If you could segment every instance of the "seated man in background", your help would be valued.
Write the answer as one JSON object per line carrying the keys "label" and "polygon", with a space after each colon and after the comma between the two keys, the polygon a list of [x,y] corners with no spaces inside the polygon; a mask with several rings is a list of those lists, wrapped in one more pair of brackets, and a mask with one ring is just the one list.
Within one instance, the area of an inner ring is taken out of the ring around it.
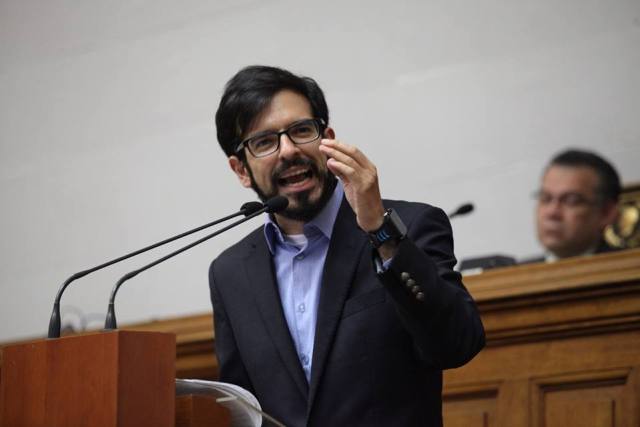
{"label": "seated man in background", "polygon": [[591,152],[571,149],[558,154],[552,160],[543,175],[541,187],[537,194],[536,222],[538,239],[546,250],[544,260],[551,261],[562,258],[606,252],[613,250],[603,239],[603,230],[615,221],[618,213],[617,205],[621,187],[619,177],[613,166],[599,155]]}

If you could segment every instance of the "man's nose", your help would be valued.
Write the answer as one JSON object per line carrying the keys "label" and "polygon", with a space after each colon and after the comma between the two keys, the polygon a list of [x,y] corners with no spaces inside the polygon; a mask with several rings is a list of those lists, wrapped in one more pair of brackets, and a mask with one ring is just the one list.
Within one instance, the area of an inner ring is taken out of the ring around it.
{"label": "man's nose", "polygon": [[292,141],[286,133],[283,133],[280,137],[280,141],[279,156],[285,158],[290,158],[298,154],[300,150],[299,146]]}
{"label": "man's nose", "polygon": [[543,212],[546,216],[556,218],[562,216],[562,205],[561,201],[557,198],[553,198],[547,202],[542,206]]}

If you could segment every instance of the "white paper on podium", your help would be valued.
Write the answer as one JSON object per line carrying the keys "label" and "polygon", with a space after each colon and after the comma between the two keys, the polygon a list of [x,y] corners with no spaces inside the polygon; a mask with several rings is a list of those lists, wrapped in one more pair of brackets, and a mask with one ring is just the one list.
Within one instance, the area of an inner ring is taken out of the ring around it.
{"label": "white paper on podium", "polygon": [[247,390],[239,386],[233,384],[222,382],[191,379],[176,379],[176,396],[192,394],[210,396],[215,397],[217,402],[229,409],[231,418],[231,427],[261,427],[263,416],[272,424],[281,427],[285,426],[263,412],[259,403],[255,396]]}

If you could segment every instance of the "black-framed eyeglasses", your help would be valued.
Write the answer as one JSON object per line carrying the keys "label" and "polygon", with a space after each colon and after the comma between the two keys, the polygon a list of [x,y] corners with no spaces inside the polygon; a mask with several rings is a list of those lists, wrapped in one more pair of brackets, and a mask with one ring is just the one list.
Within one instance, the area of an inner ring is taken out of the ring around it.
{"label": "black-framed eyeglasses", "polygon": [[255,135],[240,142],[235,149],[235,153],[239,153],[246,147],[251,154],[255,157],[264,157],[274,153],[279,149],[281,137],[284,133],[295,144],[299,145],[313,142],[319,139],[326,125],[323,119],[305,119],[293,123],[284,130],[277,132],[266,132]]}
{"label": "black-framed eyeglasses", "polygon": [[590,199],[579,193],[573,192],[569,192],[558,195],[554,195],[544,191],[540,190],[533,194],[539,205],[548,205],[556,201],[557,201],[559,205],[570,208],[575,208],[598,205],[600,201],[597,197],[594,199]]}

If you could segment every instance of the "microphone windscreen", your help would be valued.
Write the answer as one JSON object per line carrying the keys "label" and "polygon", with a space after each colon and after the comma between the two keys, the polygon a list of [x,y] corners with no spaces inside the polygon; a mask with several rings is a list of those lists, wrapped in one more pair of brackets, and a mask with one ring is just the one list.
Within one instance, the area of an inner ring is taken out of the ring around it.
{"label": "microphone windscreen", "polygon": [[267,207],[267,213],[277,213],[283,210],[288,206],[289,202],[287,198],[283,196],[275,196],[265,202],[265,207]]}
{"label": "microphone windscreen", "polygon": [[240,210],[245,216],[248,216],[256,212],[264,207],[264,206],[261,202],[253,201],[252,201],[244,203],[241,207]]}
{"label": "microphone windscreen", "polygon": [[450,219],[454,218],[458,216],[467,214],[473,211],[475,206],[471,203],[465,203],[457,208],[454,212],[447,214]]}
{"label": "microphone windscreen", "polygon": [[459,215],[463,215],[472,212],[474,209],[474,205],[471,203],[468,203],[464,204],[458,208],[457,213]]}

